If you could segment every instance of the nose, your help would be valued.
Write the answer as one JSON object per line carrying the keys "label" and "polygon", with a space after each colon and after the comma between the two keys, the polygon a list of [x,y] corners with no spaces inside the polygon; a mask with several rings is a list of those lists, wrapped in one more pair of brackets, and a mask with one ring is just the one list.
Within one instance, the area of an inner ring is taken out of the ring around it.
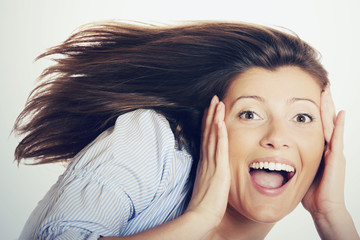
{"label": "nose", "polygon": [[290,134],[289,129],[286,128],[286,123],[282,123],[281,121],[272,121],[265,125],[264,127],[264,134],[261,140],[260,141],[260,145],[265,148],[282,149],[290,148],[291,144],[291,138]]}

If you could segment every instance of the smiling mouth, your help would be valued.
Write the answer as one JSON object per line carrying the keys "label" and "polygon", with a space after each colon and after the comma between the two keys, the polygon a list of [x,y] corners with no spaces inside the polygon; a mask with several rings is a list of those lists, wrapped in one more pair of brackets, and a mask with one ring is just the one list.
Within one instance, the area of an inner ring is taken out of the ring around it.
{"label": "smiling mouth", "polygon": [[270,162],[253,162],[250,166],[249,172],[254,183],[260,187],[266,189],[278,189],[282,187],[291,180],[291,179],[295,174],[295,168],[287,164]]}

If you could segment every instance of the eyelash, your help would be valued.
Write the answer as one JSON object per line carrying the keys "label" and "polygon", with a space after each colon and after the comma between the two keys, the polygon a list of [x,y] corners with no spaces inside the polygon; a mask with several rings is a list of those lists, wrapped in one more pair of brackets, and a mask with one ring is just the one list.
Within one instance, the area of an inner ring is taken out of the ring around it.
{"label": "eyelash", "polygon": [[[300,124],[303,123],[305,124],[310,123],[314,121],[314,117],[312,115],[305,113],[300,113],[294,116],[296,117],[292,118],[296,121],[295,122]],[[239,114],[239,118],[245,120],[254,120],[261,119],[258,114],[257,115],[254,111],[246,110],[247,111],[243,111]],[[305,121],[298,121],[300,116],[305,118]],[[250,114],[254,117],[249,118],[245,117],[248,114]],[[257,118],[253,118],[256,116],[257,116]]]}
{"label": "eyelash", "polygon": [[260,118],[258,114],[257,114],[253,111],[245,110],[247,111],[244,111],[239,114],[239,118],[242,119],[247,120],[251,120],[255,118],[249,118],[243,117],[247,114],[251,114],[258,117],[259,118]]}
{"label": "eyelash", "polygon": [[[306,123],[304,124],[308,123],[313,122],[314,119],[312,115],[304,113],[299,113],[301,114],[297,114],[294,118],[297,123]],[[297,121],[299,117],[305,117],[305,122],[301,121]],[[308,122],[307,120],[308,118]]]}

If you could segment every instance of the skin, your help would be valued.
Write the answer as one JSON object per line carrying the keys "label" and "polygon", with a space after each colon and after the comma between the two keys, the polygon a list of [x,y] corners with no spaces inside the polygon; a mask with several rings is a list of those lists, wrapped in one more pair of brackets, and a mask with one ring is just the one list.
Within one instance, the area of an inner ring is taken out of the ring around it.
{"label": "skin", "polygon": [[[254,68],[237,77],[232,83],[226,96],[223,101],[226,107],[226,114],[225,121],[228,132],[230,168],[231,174],[231,183],[229,199],[229,204],[232,208],[228,211],[237,211],[239,216],[260,222],[271,223],[278,221],[295,208],[301,200],[310,186],[318,168],[324,148],[324,139],[320,114],[320,102],[321,88],[315,79],[310,75],[296,67],[285,67],[272,71],[259,68]],[[283,158],[291,162],[295,167],[296,173],[283,193],[277,196],[268,196],[258,192],[253,186],[249,172],[249,166],[252,160],[268,158]]]}
{"label": "skin", "polygon": [[[201,153],[192,197],[186,212],[177,219],[133,236],[106,238],[105,239],[252,239],[264,239],[276,221],[288,214],[300,201],[312,216],[321,239],[360,239],[350,215],[346,209],[344,199],[345,159],[343,153],[344,111],[336,115],[329,88],[322,93],[317,81],[298,67],[282,67],[272,72],[258,68],[249,70],[235,79],[222,103],[216,96],[212,100],[208,109],[204,114]],[[284,157],[295,165],[296,173],[286,190],[275,197],[265,196],[254,190],[249,179],[248,165],[252,160],[267,155]],[[242,110],[250,108],[262,117],[254,119],[238,118]],[[313,120],[309,123],[299,122],[298,114],[304,112],[313,114]],[[234,102],[238,98],[243,95],[247,96],[260,95],[262,100],[244,99]],[[319,173],[313,182],[323,152],[324,160]],[[308,100],[287,101],[294,98],[307,98]]]}
{"label": "skin", "polygon": [[[301,200],[305,208],[309,211],[313,218],[319,234],[322,239],[360,239],[350,215],[346,209],[344,199],[345,159],[343,153],[343,137],[345,113],[341,110],[336,117],[334,105],[328,87],[322,94],[316,93],[311,100],[321,108],[311,113],[319,117],[320,110],[320,123],[326,143],[324,154],[324,165],[313,183],[307,182],[303,176],[313,176],[314,171],[312,167],[318,164],[319,160],[313,166],[308,160],[312,158],[304,152],[306,143],[289,138],[288,131],[295,135],[291,128],[291,115],[286,115],[286,104],[282,103],[283,109],[282,115],[271,115],[271,113],[281,113],[276,110],[282,106],[272,106],[269,115],[269,109],[261,120],[266,119],[271,122],[271,116],[279,121],[283,117],[284,123],[288,120],[288,126],[276,127],[264,135],[265,143],[261,140],[258,145],[279,151],[288,151],[296,146],[301,162],[301,174],[292,186],[302,193],[289,192],[289,194],[297,197],[296,201],[285,201],[285,207],[280,209],[273,205],[271,200],[262,203],[269,206],[269,210],[259,207],[265,215],[257,214],[257,209],[250,206],[259,204],[258,198],[253,194],[254,199],[241,198],[237,192],[253,193],[251,187],[244,190],[240,188],[232,188],[235,184],[231,182],[228,205],[220,224],[208,235],[208,239],[263,239],[270,230],[273,224],[267,223],[282,217],[293,209]],[[284,91],[280,92],[274,89],[273,100],[279,100],[286,92],[291,98],[299,96],[291,96],[292,90],[296,89],[306,97],[309,91],[321,89],[315,85],[317,81],[300,69],[295,67],[281,67],[276,72],[270,72],[263,69],[256,69],[256,73],[269,79],[272,73],[273,78],[267,82],[274,80],[281,81],[286,73],[292,73],[287,76],[288,81],[298,81],[299,76],[309,88],[313,84],[313,89],[302,89],[302,83],[289,88],[291,83],[283,83],[276,86]],[[226,117],[217,111],[212,113],[212,103],[207,114],[210,119],[209,114],[213,114],[212,124],[224,125],[220,122],[227,123],[229,137],[225,138],[221,132],[223,127],[218,128],[217,147],[226,146],[222,141],[229,143],[229,154],[230,158],[229,171],[233,179],[240,175],[241,170],[231,168],[233,161],[232,156],[236,156],[240,146],[236,145],[232,151],[231,146],[237,133],[236,128],[241,125],[231,124],[231,110],[228,105],[231,89],[222,103],[217,101],[217,109],[225,103],[227,111]],[[268,94],[270,86],[264,85],[254,90],[258,93]],[[313,126],[306,126],[317,130],[315,135],[318,139],[319,122],[312,122]],[[229,158],[222,156],[214,156],[225,162]],[[307,131],[303,129],[298,132],[299,136],[304,132],[307,137]],[[219,161],[215,160],[213,166],[220,165]],[[243,79],[246,83],[246,74],[242,74]],[[278,216],[273,209],[280,210]],[[213,151],[203,147],[203,151]],[[244,143],[252,140],[251,136]],[[296,182],[303,182],[303,186]],[[281,131],[284,127],[287,131]],[[208,136],[204,134],[204,140]],[[262,104],[267,102],[262,100]]]}
{"label": "skin", "polygon": [[[211,238],[228,239],[238,239],[240,234],[245,239],[250,237],[256,239],[264,238],[275,222],[281,219],[296,207],[306,193],[314,178],[320,162],[324,148],[324,139],[320,111],[320,103],[321,89],[316,79],[299,68],[295,67],[282,67],[275,71],[271,71],[259,68],[252,68],[234,79],[223,101],[226,113],[224,120],[228,135],[229,163],[231,182],[229,192],[228,205],[221,223]],[[256,190],[249,174],[249,166],[251,162],[266,158],[282,158],[290,162],[296,168],[296,173],[289,183],[284,192],[276,196],[268,196]],[[243,233],[248,231],[248,235]]]}

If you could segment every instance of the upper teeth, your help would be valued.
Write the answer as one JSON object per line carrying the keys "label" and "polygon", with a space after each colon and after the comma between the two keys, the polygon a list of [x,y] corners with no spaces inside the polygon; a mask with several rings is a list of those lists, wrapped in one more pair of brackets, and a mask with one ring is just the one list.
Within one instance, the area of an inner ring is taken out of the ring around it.
{"label": "upper teeth", "polygon": [[250,165],[250,167],[254,169],[264,169],[280,171],[295,172],[294,167],[291,166],[286,164],[270,162],[255,162]]}

